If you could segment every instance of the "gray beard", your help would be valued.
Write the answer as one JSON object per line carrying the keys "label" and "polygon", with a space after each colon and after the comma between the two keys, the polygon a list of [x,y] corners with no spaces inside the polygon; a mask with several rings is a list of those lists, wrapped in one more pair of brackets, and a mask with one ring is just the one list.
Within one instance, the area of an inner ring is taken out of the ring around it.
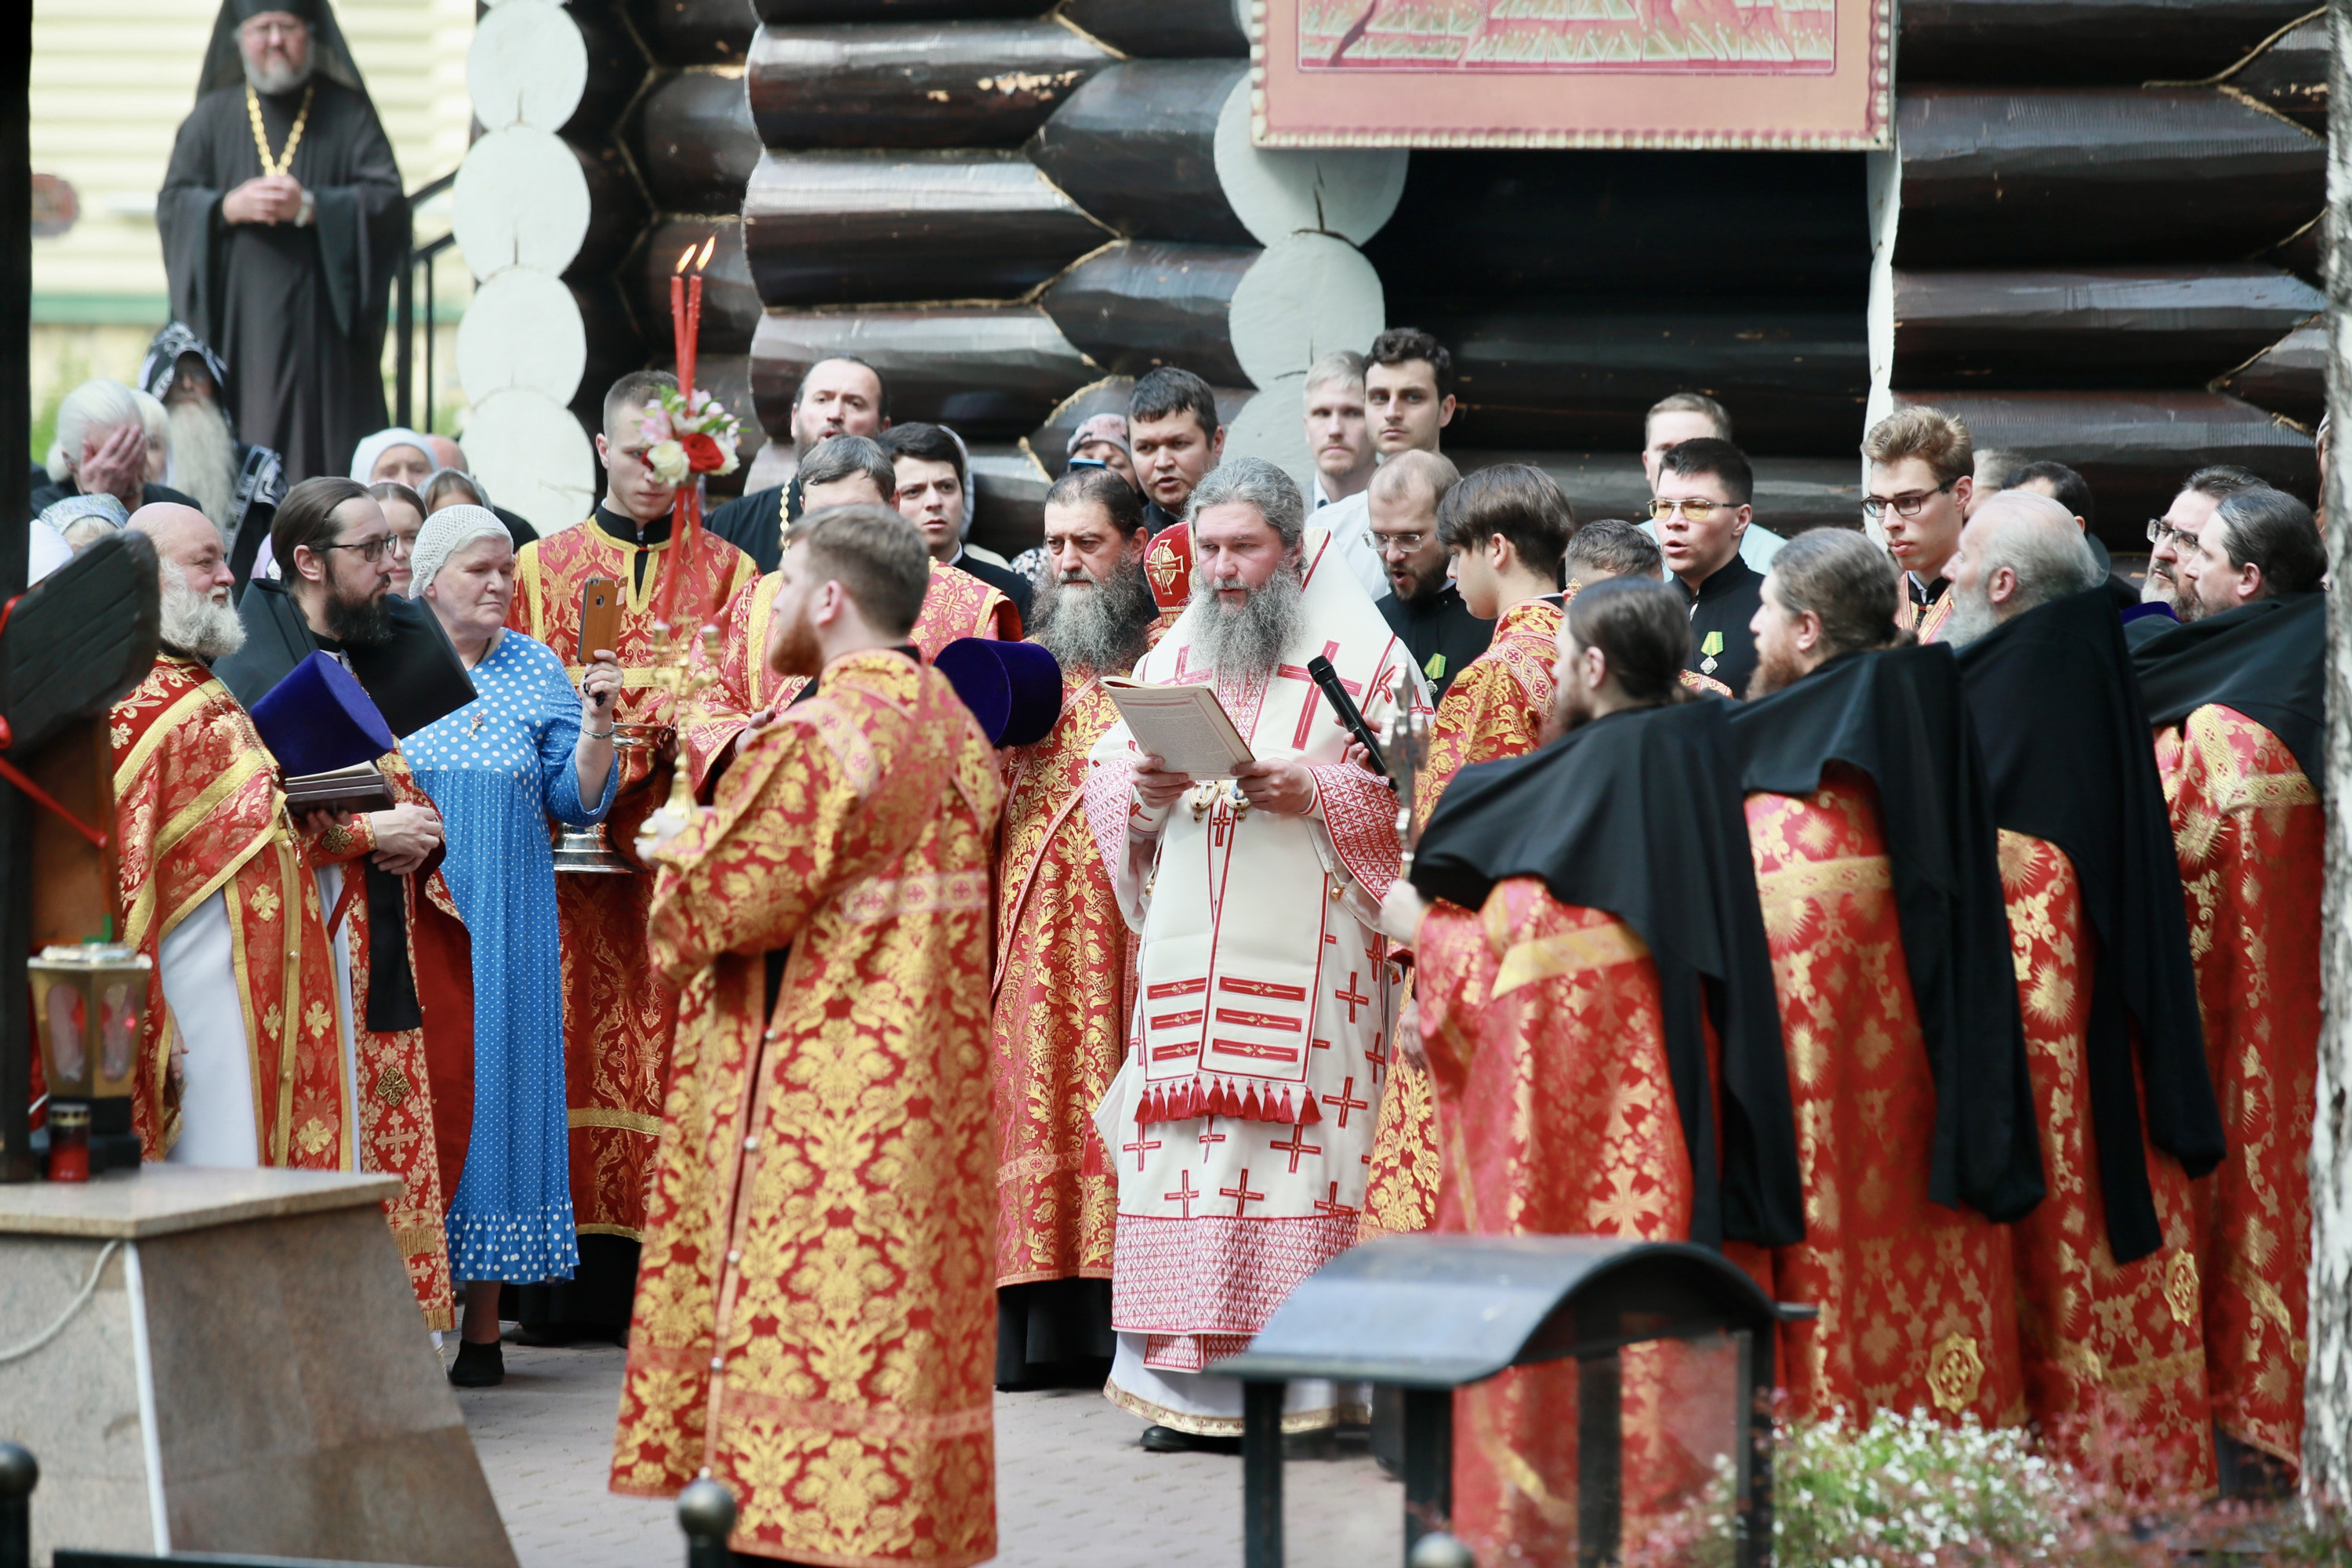
{"label": "gray beard", "polygon": [[1956,648],[1975,641],[1997,628],[2000,621],[1988,595],[1980,588],[1969,592],[1955,582],[1947,588],[1954,597],[1954,606],[1940,634],[1941,640]]}
{"label": "gray beard", "polygon": [[292,91],[307,85],[312,79],[315,68],[312,61],[307,59],[300,67],[276,71],[260,71],[248,59],[244,62],[245,78],[255,91],[266,96],[274,96]]}
{"label": "gray beard", "polygon": [[1066,583],[1049,575],[1038,588],[1033,606],[1032,639],[1048,650],[1065,668],[1118,674],[1132,668],[1145,649],[1148,628],[1158,612],[1140,559],[1121,562],[1106,583],[1097,584],[1088,576]]}
{"label": "gray beard", "polygon": [[239,471],[236,445],[224,413],[210,401],[186,401],[170,405],[171,457],[167,483],[194,498],[206,516],[226,534],[233,534],[236,520],[232,516]]}
{"label": "gray beard", "polygon": [[1230,609],[1219,599],[1212,578],[1195,574],[1192,598],[1200,614],[1191,635],[1192,647],[1219,680],[1244,680],[1271,677],[1299,626],[1304,585],[1296,572],[1286,563],[1263,586],[1252,592],[1240,609]]}
{"label": "gray beard", "polygon": [[211,662],[239,651],[246,639],[246,631],[233,605],[194,591],[175,562],[161,562],[160,636],[163,642]]}

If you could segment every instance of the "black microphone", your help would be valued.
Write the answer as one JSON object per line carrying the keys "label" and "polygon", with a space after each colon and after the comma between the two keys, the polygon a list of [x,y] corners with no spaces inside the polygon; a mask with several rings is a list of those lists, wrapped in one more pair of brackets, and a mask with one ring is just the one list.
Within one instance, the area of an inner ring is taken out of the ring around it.
{"label": "black microphone", "polygon": [[1328,657],[1318,654],[1307,659],[1306,668],[1310,677],[1329,702],[1342,723],[1358,742],[1365,747],[1372,768],[1385,776],[1389,771],[1377,739],[1357,705],[1340,680]]}

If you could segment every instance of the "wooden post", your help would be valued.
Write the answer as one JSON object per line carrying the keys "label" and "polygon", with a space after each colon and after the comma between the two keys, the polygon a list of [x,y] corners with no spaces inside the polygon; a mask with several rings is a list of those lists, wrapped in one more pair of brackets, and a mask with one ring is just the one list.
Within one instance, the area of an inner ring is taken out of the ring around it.
{"label": "wooden post", "polygon": [[[0,605],[25,591],[28,567],[28,489],[30,228],[20,217],[31,209],[28,98],[32,8],[28,5],[7,28],[15,42],[0,53],[0,209],[16,220],[0,226]],[[0,782],[0,1181],[30,1181],[37,1175],[29,1145],[28,1117],[32,1046],[25,966],[31,937],[31,805],[15,787]]]}

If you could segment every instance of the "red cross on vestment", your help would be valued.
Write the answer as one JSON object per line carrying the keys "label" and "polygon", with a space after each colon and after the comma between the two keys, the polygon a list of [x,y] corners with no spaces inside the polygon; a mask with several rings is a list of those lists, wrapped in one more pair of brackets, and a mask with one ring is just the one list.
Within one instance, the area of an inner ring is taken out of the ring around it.
{"label": "red cross on vestment", "polygon": [[1277,1138],[1271,1141],[1270,1146],[1273,1150],[1286,1152],[1289,1158],[1289,1173],[1297,1173],[1301,1154],[1319,1154],[1322,1151],[1320,1146],[1305,1144],[1303,1141],[1303,1126],[1292,1128],[1291,1142],[1286,1142]]}
{"label": "red cross on vestment", "polygon": [[1330,1215],[1355,1215],[1359,1212],[1357,1208],[1338,1203],[1336,1197],[1338,1183],[1334,1181],[1328,1184],[1328,1198],[1314,1200],[1314,1207],[1319,1213]]}
{"label": "red cross on vestment", "polygon": [[1375,1071],[1375,1076],[1391,1064],[1391,1058],[1384,1048],[1384,1033],[1376,1031],[1370,1047],[1363,1054]]}
{"label": "red cross on vestment", "polygon": [[1353,1077],[1349,1077],[1344,1080],[1342,1094],[1337,1097],[1325,1094],[1320,1097],[1326,1105],[1338,1107],[1338,1125],[1341,1128],[1347,1127],[1349,1112],[1353,1109],[1370,1109],[1370,1101],[1352,1097]]}
{"label": "red cross on vestment", "polygon": [[[1312,675],[1302,666],[1284,664],[1276,667],[1276,676],[1299,679],[1308,683],[1310,689],[1302,707],[1293,744],[1295,748],[1302,751],[1307,748],[1313,717],[1319,701],[1320,690],[1314,686]],[[1351,697],[1361,697],[1361,684],[1343,679],[1340,683]],[[1336,659],[1339,646],[1336,641],[1327,641],[1322,653],[1326,658]]]}
{"label": "red cross on vestment", "polygon": [[1203,1159],[1211,1153],[1212,1145],[1227,1141],[1227,1135],[1212,1131],[1215,1117],[1211,1115],[1203,1120],[1203,1131],[1199,1135]]}
{"label": "red cross on vestment", "polygon": [[1233,1197],[1235,1201],[1235,1217],[1244,1217],[1245,1205],[1248,1201],[1262,1201],[1266,1195],[1262,1192],[1253,1190],[1248,1187],[1248,1169],[1244,1167],[1239,1175],[1237,1186],[1219,1188],[1219,1195]]}
{"label": "red cross on vestment", "polygon": [[1163,1199],[1181,1202],[1183,1208],[1183,1219],[1190,1220],[1190,1203],[1205,1194],[1190,1187],[1190,1175],[1188,1168],[1180,1174],[1180,1190],[1164,1193]]}
{"label": "red cross on vestment", "polygon": [[1348,1021],[1352,1024],[1357,1021],[1357,1013],[1360,1006],[1371,1005],[1372,997],[1358,991],[1360,973],[1351,970],[1346,987],[1333,991],[1334,998],[1347,1004],[1349,1014]]}
{"label": "red cross on vestment", "polygon": [[1122,1152],[1136,1152],[1139,1173],[1144,1168],[1145,1154],[1160,1148],[1163,1145],[1160,1141],[1145,1141],[1139,1131],[1137,1141],[1128,1142],[1121,1145]]}

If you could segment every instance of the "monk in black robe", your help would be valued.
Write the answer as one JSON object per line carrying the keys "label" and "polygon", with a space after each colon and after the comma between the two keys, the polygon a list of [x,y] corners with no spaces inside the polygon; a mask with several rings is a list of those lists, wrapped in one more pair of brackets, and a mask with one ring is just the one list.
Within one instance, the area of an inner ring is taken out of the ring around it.
{"label": "monk in black robe", "polygon": [[226,0],[215,26],[194,110],[180,130],[157,209],[173,313],[233,367],[226,409],[244,438],[281,453],[288,480],[341,472],[358,438],[388,424],[380,370],[388,293],[405,240],[409,216],[394,156],[325,0]]}

